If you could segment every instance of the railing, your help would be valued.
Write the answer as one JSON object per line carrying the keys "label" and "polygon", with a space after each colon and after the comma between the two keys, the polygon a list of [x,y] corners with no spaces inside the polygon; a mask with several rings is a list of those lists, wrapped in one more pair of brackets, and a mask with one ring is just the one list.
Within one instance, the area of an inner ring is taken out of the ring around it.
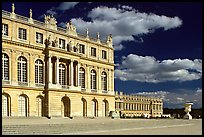
{"label": "railing", "polygon": [[35,83],[35,86],[38,87],[44,87],[46,85],[42,83]]}
{"label": "railing", "polygon": [[95,89],[91,89],[91,92],[97,92],[97,90]]}
{"label": "railing", "polygon": [[[22,16],[17,14],[14,15],[16,15],[16,19],[19,20],[26,22],[29,22],[29,18],[27,17]],[[45,25],[45,23],[43,22],[38,21],[33,19],[33,23],[38,26],[42,26],[41,27]],[[5,16],[10,17],[11,15],[11,13],[7,11],[3,10],[2,11],[2,16]],[[59,27],[57,27],[57,29],[59,32],[66,33],[66,29]],[[86,35],[81,34],[77,33],[78,37],[82,39],[86,39]],[[97,42],[97,38],[89,37],[90,41]],[[104,41],[100,40],[101,42],[101,44],[105,45],[108,44]]]}
{"label": "railing", "polygon": [[108,91],[106,90],[102,90],[102,93],[108,93]]}
{"label": "railing", "polygon": [[22,21],[28,22],[28,18],[20,15],[16,14],[16,19],[18,19]]}
{"label": "railing", "polygon": [[44,26],[44,23],[36,20],[33,20],[34,24],[40,26]]}
{"label": "railing", "polygon": [[23,86],[28,86],[28,82],[22,82],[18,81],[18,85]]}
{"label": "railing", "polygon": [[66,33],[66,29],[58,27],[57,26],[57,30],[60,32]]}
{"label": "railing", "polygon": [[86,39],[86,36],[82,34],[77,33],[77,35],[79,38]]}
{"label": "railing", "polygon": [[69,89],[69,86],[67,85],[62,85],[60,86],[64,89]]}
{"label": "railing", "polygon": [[2,80],[2,84],[5,85],[10,85],[10,80]]}
{"label": "railing", "polygon": [[6,16],[10,17],[10,15],[11,13],[7,11],[2,10],[2,16]]}

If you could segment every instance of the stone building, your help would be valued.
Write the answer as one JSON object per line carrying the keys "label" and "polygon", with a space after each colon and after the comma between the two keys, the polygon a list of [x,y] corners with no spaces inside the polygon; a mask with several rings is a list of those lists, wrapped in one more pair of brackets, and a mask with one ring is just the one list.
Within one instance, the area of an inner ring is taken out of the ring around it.
{"label": "stone building", "polygon": [[124,92],[116,92],[115,97],[115,104],[116,112],[120,114],[120,116],[131,117],[146,116],[148,115],[152,117],[161,117],[163,113],[163,102],[161,98],[152,97],[133,95],[126,95],[122,93]]}
{"label": "stone building", "polygon": [[28,13],[29,17],[22,16],[15,13],[15,7],[12,3],[12,12],[2,10],[2,116],[29,116],[64,117],[73,117],[77,116],[92,117],[104,117],[108,116],[110,111],[115,111],[114,80],[114,50],[112,46],[112,35],[107,36],[107,41],[101,41],[98,33],[96,38],[89,37],[87,28],[86,35],[78,34],[74,25],[70,22],[67,23],[66,29],[58,27],[56,19],[53,16],[45,15],[44,22],[37,21],[32,18],[32,10]]}

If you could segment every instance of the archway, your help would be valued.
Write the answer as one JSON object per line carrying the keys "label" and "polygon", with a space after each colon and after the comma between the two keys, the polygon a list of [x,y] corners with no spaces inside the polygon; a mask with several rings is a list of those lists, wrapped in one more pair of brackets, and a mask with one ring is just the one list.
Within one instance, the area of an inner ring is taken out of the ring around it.
{"label": "archway", "polygon": [[107,117],[109,113],[109,105],[107,100],[105,98],[102,103],[102,116]]}
{"label": "archway", "polygon": [[3,93],[2,96],[2,116],[10,116],[10,97],[7,93]]}
{"label": "archway", "polygon": [[44,108],[43,110],[44,106],[43,108],[44,104],[43,106],[44,102],[44,100],[43,96],[39,95],[38,97],[37,95],[36,102],[36,107],[37,111],[36,109],[37,113],[38,118],[39,117],[44,116],[44,110],[43,112]]}
{"label": "archway", "polygon": [[87,117],[87,102],[84,98],[80,99],[82,100],[82,105],[83,117]]}
{"label": "archway", "polygon": [[70,117],[71,109],[70,101],[69,97],[65,96],[64,96],[61,101],[62,101],[62,116],[65,117]]}
{"label": "archway", "polygon": [[18,99],[18,110],[19,116],[26,116],[24,117],[28,116],[28,97],[25,95],[20,95]]}
{"label": "archway", "polygon": [[98,115],[98,101],[95,99],[93,99],[92,102],[92,113],[93,117],[97,117]]}

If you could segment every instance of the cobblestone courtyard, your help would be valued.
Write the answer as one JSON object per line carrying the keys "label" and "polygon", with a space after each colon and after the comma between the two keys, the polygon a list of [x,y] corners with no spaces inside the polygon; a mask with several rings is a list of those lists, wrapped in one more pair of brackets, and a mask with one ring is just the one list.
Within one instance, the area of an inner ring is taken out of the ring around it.
{"label": "cobblestone courtyard", "polygon": [[91,119],[89,118],[76,118],[72,119],[66,118],[55,118],[51,119],[43,118],[32,118],[29,117],[25,118],[2,118],[2,134],[5,135],[13,134],[20,135],[55,135],[53,134],[62,135],[102,135],[202,135],[202,119],[194,119],[190,120],[178,119],[122,119],[100,118]]}

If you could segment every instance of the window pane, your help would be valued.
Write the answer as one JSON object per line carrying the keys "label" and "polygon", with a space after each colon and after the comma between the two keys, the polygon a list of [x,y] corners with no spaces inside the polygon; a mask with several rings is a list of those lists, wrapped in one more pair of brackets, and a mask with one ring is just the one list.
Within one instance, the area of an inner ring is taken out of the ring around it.
{"label": "window pane", "polygon": [[2,64],[3,62],[2,67],[2,79],[5,80],[9,80],[9,61],[8,54],[7,56],[4,52],[2,55]]}
{"label": "window pane", "polygon": [[8,36],[8,24],[2,24],[2,35],[4,36]]}

